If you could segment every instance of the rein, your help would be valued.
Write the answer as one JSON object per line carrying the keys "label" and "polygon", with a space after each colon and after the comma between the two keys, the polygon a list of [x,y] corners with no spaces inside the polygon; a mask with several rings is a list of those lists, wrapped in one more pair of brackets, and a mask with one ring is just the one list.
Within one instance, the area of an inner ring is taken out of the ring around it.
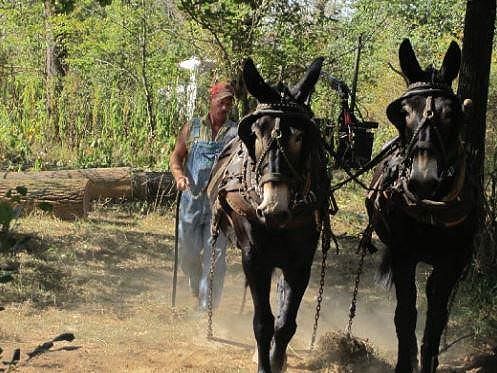
{"label": "rein", "polygon": [[[282,142],[283,133],[281,127],[281,120],[288,118],[294,119],[294,122],[306,122],[298,127],[304,130],[313,124],[312,120],[313,114],[309,107],[298,103],[283,95],[281,102],[273,103],[259,103],[253,113],[247,115],[240,121],[239,128],[239,135],[242,139],[247,138],[252,135],[251,125],[260,118],[267,115],[275,118],[275,122],[274,127],[271,132],[271,137],[269,142],[256,162],[254,170],[256,187],[254,189],[259,199],[262,199],[262,187],[264,183],[282,175],[271,174],[267,175],[263,175],[264,162],[267,158],[270,151],[276,147],[282,156],[291,174],[292,178],[289,184],[297,184],[297,188],[294,191],[294,199],[290,204],[295,208],[315,203],[317,199],[311,189],[312,179],[311,172],[308,168],[304,174],[299,173],[291,161],[287,151]],[[247,170],[248,162],[244,162],[242,174],[243,174],[243,181],[241,186],[240,193],[244,198],[253,207],[258,206],[250,195],[250,189],[247,180]],[[307,164],[309,159],[304,162]]]}
{"label": "rein", "polygon": [[[444,96],[454,98],[459,102],[459,98],[453,94],[451,88],[440,86],[431,86],[426,83],[415,83],[409,87],[405,94],[391,103],[387,109],[387,114],[390,120],[394,115],[394,109],[399,111],[402,100],[417,95],[427,96],[423,116],[408,142],[405,146],[400,145],[397,161],[392,161],[388,166],[389,171],[383,170],[383,176],[375,183],[375,187],[380,186],[380,191],[388,199],[392,192],[400,197],[400,203],[405,212],[412,217],[428,224],[450,227],[460,223],[467,217],[471,204],[471,191],[468,191],[466,173],[466,154],[461,138],[458,138],[455,151],[449,153],[444,144],[443,139],[437,127],[433,122],[433,96]],[[440,175],[441,180],[448,180],[452,183],[446,193],[439,200],[421,199],[414,193],[409,190],[408,183],[408,175],[412,166],[413,155],[416,148],[420,143],[419,137],[421,133],[427,126],[431,126],[439,146],[443,165]],[[393,172],[392,177],[384,178],[389,172]],[[377,199],[372,192],[368,198]],[[454,180],[449,179],[454,176]]]}
{"label": "rein", "polygon": [[281,142],[282,134],[280,127],[281,118],[277,117],[275,120],[275,124],[273,129],[271,133],[271,140],[265,149],[257,162],[255,170],[257,183],[259,188],[261,188],[261,183],[264,183],[266,181],[262,175],[263,162],[266,157],[269,153],[274,144],[276,144],[282,155],[294,178],[296,178],[300,183],[304,183],[302,176],[298,173],[289,159],[288,155]]}

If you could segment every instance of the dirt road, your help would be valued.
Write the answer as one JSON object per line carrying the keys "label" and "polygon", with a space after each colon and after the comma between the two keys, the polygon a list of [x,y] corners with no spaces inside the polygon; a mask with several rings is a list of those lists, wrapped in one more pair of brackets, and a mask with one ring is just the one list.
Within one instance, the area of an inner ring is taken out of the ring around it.
{"label": "dirt road", "polygon": [[[243,276],[237,249],[229,250],[228,271],[222,303],[214,315],[214,335],[231,343],[212,342],[206,339],[206,314],[197,312],[183,275],[179,276],[177,308],[170,307],[174,230],[172,213],[142,215],[123,208],[110,209],[98,206],[87,221],[68,223],[41,216],[32,216],[22,220],[16,229],[33,237],[12,259],[21,264],[20,271],[13,284],[1,285],[1,294],[6,309],[1,312],[0,345],[3,349],[3,360],[8,360],[16,347],[21,349],[20,372],[255,372],[256,365],[252,360],[254,345],[252,330],[252,307],[250,297],[243,313],[239,312],[243,291]],[[396,352],[393,321],[394,295],[375,280],[375,272],[379,254],[366,258],[353,332],[356,336],[369,339],[381,357],[392,363]],[[329,331],[344,330],[348,319],[348,311],[358,259],[354,249],[358,239],[355,233],[347,233],[339,221],[336,227],[342,249],[340,256],[330,255],[318,335]],[[309,357],[308,348],[311,334],[317,292],[320,258],[317,254],[310,285],[305,295],[298,317],[298,329],[289,349],[289,372],[303,371],[296,367]],[[27,354],[40,344],[64,332],[72,332],[77,338],[72,342],[56,342],[51,351],[27,361]],[[339,368],[330,363],[326,371],[349,371],[347,367]]]}

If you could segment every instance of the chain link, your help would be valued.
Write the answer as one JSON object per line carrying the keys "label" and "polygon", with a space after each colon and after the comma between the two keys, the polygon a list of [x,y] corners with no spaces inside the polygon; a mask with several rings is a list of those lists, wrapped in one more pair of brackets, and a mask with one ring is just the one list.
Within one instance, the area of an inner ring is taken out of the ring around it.
{"label": "chain link", "polygon": [[319,318],[320,317],[320,313],[322,300],[322,296],[324,288],[326,268],[326,261],[328,252],[323,252],[321,267],[321,271],[320,286],[318,292],[317,302],[314,322],[310,345],[310,350],[313,350],[316,338]]}
{"label": "chain link", "polygon": [[211,247],[210,266],[208,280],[208,315],[207,334],[207,338],[210,339],[213,337],[213,328],[212,324],[213,314],[213,283],[215,267],[216,251],[215,244],[217,239],[218,233],[218,229],[217,226],[212,234],[211,240]]}
{"label": "chain link", "polygon": [[[320,315],[321,306],[325,280],[326,268],[326,262],[330,244],[331,231],[329,214],[327,215],[323,222],[322,239],[322,259],[321,268],[320,285],[318,293],[315,316],[312,335],[310,345],[310,350],[313,350],[316,338],[317,333],[318,323]],[[327,208],[326,211],[327,214]]]}
{"label": "chain link", "polygon": [[360,245],[360,251],[362,248],[361,256],[358,268],[355,279],[355,283],[352,300],[350,307],[349,314],[349,318],[347,328],[347,335],[350,336],[351,332],[353,319],[356,314],[356,310],[357,298],[360,280],[361,275],[363,271],[365,255],[366,255],[367,247],[366,245],[362,244],[362,239]]}

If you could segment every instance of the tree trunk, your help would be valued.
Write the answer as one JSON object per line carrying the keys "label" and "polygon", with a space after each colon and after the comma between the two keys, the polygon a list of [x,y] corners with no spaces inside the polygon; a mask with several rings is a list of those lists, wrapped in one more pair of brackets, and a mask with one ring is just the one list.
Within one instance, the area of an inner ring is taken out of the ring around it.
{"label": "tree trunk", "polygon": [[473,109],[468,121],[469,127],[466,131],[466,137],[475,152],[474,166],[476,170],[479,184],[483,186],[484,170],[485,146],[486,118],[487,103],[490,67],[496,10],[496,0],[468,0],[466,10],[462,54],[462,62],[459,77],[458,94],[463,100],[469,97],[473,102]]}
{"label": "tree trunk", "polygon": [[23,179],[31,179],[34,183],[38,178],[43,180],[52,179],[56,180],[85,178],[91,181],[88,192],[90,200],[101,198],[123,198],[127,200],[131,200],[134,194],[133,190],[132,169],[128,167],[122,167],[120,168],[102,168],[71,170],[45,171],[36,172],[32,171],[22,172],[8,172],[0,173],[0,184],[6,179],[8,180]]}
{"label": "tree trunk", "polygon": [[56,15],[55,8],[55,4],[54,0],[45,0],[44,3],[45,7],[46,47],[46,103],[48,130],[53,129],[55,135],[55,139],[60,141],[59,120],[59,113],[57,103],[59,97],[62,90],[62,78],[64,74],[62,61],[60,61],[61,56],[60,49],[52,23]]}
{"label": "tree trunk", "polygon": [[[55,216],[64,220],[73,220],[86,217],[90,207],[90,199],[89,190],[91,183],[88,179],[84,178],[68,179],[49,179],[29,178],[27,179],[4,179],[0,180],[0,199],[9,202],[13,198],[18,196],[20,199],[20,203],[13,203],[21,206],[24,212],[28,212],[37,207],[41,207],[41,203],[46,206],[49,205],[52,212]],[[28,193],[24,196],[16,191],[16,187],[25,187]],[[10,189],[11,197],[7,196]]]}
{"label": "tree trunk", "polygon": [[147,42],[148,32],[146,3],[142,0],[142,6],[144,13],[142,19],[141,51],[141,77],[147,104],[146,106],[147,112],[147,120],[149,128],[150,137],[154,139],[156,127],[156,120],[153,105],[153,97],[147,75]]}

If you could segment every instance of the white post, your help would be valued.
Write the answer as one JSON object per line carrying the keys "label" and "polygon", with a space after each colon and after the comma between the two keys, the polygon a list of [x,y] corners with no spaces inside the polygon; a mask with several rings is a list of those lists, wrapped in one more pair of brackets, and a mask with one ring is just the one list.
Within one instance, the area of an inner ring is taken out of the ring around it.
{"label": "white post", "polygon": [[182,61],[179,65],[180,67],[185,69],[190,70],[190,80],[186,90],[187,98],[187,106],[186,113],[188,121],[192,119],[195,108],[195,105],[197,93],[197,88],[196,77],[198,69],[201,61],[194,56],[188,60]]}

